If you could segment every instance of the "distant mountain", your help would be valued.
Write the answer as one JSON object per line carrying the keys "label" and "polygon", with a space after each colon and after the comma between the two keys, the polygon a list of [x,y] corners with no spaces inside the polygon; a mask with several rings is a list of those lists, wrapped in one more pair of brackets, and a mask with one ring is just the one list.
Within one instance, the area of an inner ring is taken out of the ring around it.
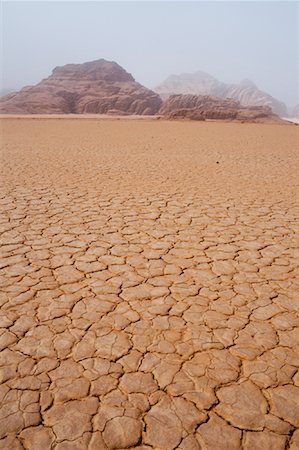
{"label": "distant mountain", "polygon": [[15,91],[17,89],[9,88],[1,88],[0,91],[0,97],[4,96]]}
{"label": "distant mountain", "polygon": [[244,80],[238,84],[227,84],[218,80],[206,72],[199,71],[191,74],[185,73],[178,75],[171,75],[161,84],[154,89],[164,100],[172,94],[182,94],[205,95],[235,99],[245,106],[268,106],[277,114],[281,117],[285,117],[288,115],[286,105],[268,94],[258,89],[256,85],[249,80]]}
{"label": "distant mountain", "polygon": [[299,104],[295,106],[292,112],[292,117],[297,118],[299,119]]}
{"label": "distant mountain", "polygon": [[162,103],[161,98],[154,92],[144,87],[135,81],[132,75],[128,73],[116,63],[100,59],[100,60],[79,64],[70,64],[55,68],[50,76],[34,86],[25,87],[19,91],[6,95],[0,99],[0,112],[14,114],[61,114],[76,113],[81,114],[85,113],[110,114],[129,114],[152,115],[158,111]]}

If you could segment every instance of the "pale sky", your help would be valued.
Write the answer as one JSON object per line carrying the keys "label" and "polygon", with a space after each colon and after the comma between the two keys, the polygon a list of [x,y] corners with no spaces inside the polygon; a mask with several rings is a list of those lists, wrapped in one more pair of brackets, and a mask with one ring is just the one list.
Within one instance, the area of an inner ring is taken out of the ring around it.
{"label": "pale sky", "polygon": [[2,88],[18,89],[23,86],[36,83],[49,75],[55,66],[71,63],[80,63],[103,58],[116,61],[135,77],[143,85],[153,88],[171,74],[204,70],[224,82],[236,83],[246,78],[256,83],[259,87],[290,106],[299,103],[299,74],[298,70],[299,52],[299,3],[294,1],[244,1],[142,2],[58,1],[46,2],[42,1],[28,2],[2,1],[2,49],[1,62]]}

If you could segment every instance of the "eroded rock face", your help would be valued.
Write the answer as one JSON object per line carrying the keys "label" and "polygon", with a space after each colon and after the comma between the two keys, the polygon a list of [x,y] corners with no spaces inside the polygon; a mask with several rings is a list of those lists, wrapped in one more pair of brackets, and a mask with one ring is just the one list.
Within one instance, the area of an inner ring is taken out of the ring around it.
{"label": "eroded rock face", "polygon": [[81,114],[87,113],[106,114],[129,114],[152,115],[158,111],[162,102],[159,95],[144,87],[135,81],[132,75],[128,73],[116,63],[100,59],[100,60],[79,64],[70,64],[55,68],[50,76],[34,86],[25,87],[18,92],[5,95],[0,101],[0,112],[12,114],[66,114],[70,113]]}
{"label": "eroded rock face", "polygon": [[270,107],[266,106],[252,106],[244,107],[237,101],[230,98],[225,99],[217,97],[186,94],[188,95],[173,95],[164,101],[159,113],[169,119],[180,119],[203,120],[207,119],[222,120],[233,120],[251,122],[280,121],[279,117],[273,113]]}
{"label": "eroded rock face", "polygon": [[277,114],[281,117],[287,117],[287,109],[284,103],[277,100],[267,93],[260,90],[254,83],[249,80],[244,80],[237,84],[227,84],[218,80],[209,74],[201,71],[199,71],[192,74],[186,73],[179,75],[170,75],[165,81],[155,88],[155,91],[160,94],[163,100],[173,94],[183,94],[202,95],[215,96],[223,98],[229,98],[239,101],[244,106],[268,106]]}

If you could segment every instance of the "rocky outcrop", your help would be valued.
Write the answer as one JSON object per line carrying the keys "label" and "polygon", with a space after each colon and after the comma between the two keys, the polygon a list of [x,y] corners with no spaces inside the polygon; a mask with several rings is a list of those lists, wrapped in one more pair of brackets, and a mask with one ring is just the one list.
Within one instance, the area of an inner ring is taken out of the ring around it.
{"label": "rocky outcrop", "polygon": [[96,61],[79,64],[70,64],[55,68],[50,76],[34,86],[25,87],[18,92],[9,94],[0,99],[0,112],[15,114],[67,114],[71,113],[80,114],[88,113],[103,114],[130,114],[151,115],[156,114],[160,107],[162,102],[159,95],[137,83],[132,76],[116,63],[101,59]]}
{"label": "rocky outcrop", "polygon": [[172,95],[164,102],[159,112],[163,116],[169,119],[180,119],[203,120],[207,119],[222,120],[232,120],[254,122],[277,121],[281,120],[277,115],[273,113],[270,107],[266,106],[252,106],[244,107],[238,101],[231,99],[225,99],[217,97],[207,96],[185,95]]}
{"label": "rocky outcrop", "polygon": [[205,72],[199,71],[192,74],[171,75],[154,90],[164,99],[173,94],[183,94],[204,95],[215,96],[223,98],[231,98],[240,102],[244,106],[268,106],[277,114],[281,117],[287,117],[287,109],[284,103],[279,101],[268,94],[258,89],[254,83],[248,80],[244,80],[238,84],[227,84],[220,81]]}

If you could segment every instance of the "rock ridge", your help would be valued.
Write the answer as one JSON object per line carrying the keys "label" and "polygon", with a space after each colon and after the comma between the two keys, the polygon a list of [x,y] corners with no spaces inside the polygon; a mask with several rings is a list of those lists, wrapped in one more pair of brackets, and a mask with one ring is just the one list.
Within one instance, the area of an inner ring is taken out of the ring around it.
{"label": "rock ridge", "polygon": [[158,113],[169,119],[180,119],[203,120],[207,119],[222,120],[232,120],[252,122],[277,121],[281,121],[278,115],[274,114],[269,106],[242,106],[240,102],[233,99],[227,99],[211,96],[206,96],[186,94],[188,95],[173,95],[166,99]]}
{"label": "rock ridge", "polygon": [[225,98],[231,98],[240,102],[242,106],[269,106],[273,111],[281,117],[288,117],[286,105],[260,89],[251,81],[246,79],[237,84],[230,84],[222,82],[204,71],[198,71],[194,73],[184,73],[180,75],[172,75],[154,89],[163,99],[167,99],[170,95],[177,94],[210,95]]}

